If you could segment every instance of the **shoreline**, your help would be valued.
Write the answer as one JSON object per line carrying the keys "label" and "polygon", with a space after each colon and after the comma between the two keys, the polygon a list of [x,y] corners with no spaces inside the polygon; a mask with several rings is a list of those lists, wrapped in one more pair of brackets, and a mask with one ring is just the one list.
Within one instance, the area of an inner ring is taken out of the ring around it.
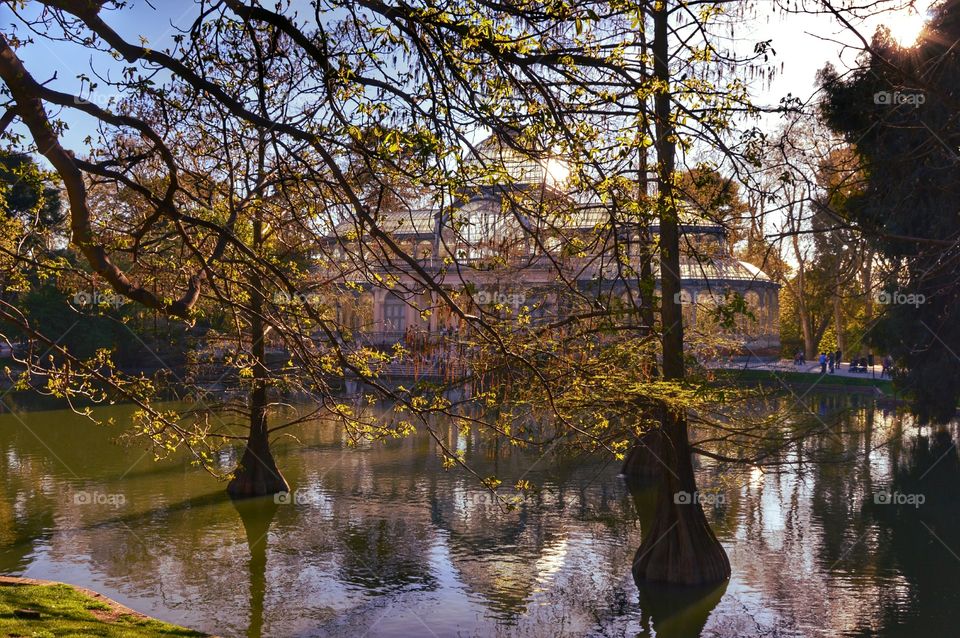
{"label": "shoreline", "polygon": [[[3,588],[12,587],[47,587],[68,588],[73,592],[89,599],[96,604],[104,606],[108,609],[88,609],[92,615],[96,617],[98,623],[107,626],[118,627],[115,621],[123,619],[131,620],[137,623],[147,623],[167,626],[175,630],[180,630],[198,638],[218,638],[218,637],[158,619],[130,608],[98,592],[88,588],[64,582],[23,577],[0,575],[0,592]],[[42,618],[20,620],[25,624],[43,622]]]}
{"label": "shoreline", "polygon": [[888,378],[873,378],[869,375],[841,375],[826,373],[776,369],[732,367],[711,368],[718,378],[741,384],[749,385],[778,383],[782,385],[801,387],[809,391],[815,388],[834,391],[867,393],[880,395],[888,399],[903,399],[894,389],[892,380]]}

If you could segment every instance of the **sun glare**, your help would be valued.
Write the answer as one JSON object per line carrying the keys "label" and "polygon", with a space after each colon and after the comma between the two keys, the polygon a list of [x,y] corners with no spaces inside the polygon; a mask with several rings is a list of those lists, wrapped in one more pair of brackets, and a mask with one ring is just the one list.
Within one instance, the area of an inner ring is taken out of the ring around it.
{"label": "sun glare", "polygon": [[550,182],[557,185],[561,184],[566,181],[570,173],[570,169],[568,165],[561,160],[555,158],[551,158],[546,161],[544,166],[547,177]]}
{"label": "sun glare", "polygon": [[924,13],[917,11],[914,7],[909,7],[904,11],[892,17],[885,23],[895,41],[902,47],[909,47],[916,43],[926,23],[926,18]]}

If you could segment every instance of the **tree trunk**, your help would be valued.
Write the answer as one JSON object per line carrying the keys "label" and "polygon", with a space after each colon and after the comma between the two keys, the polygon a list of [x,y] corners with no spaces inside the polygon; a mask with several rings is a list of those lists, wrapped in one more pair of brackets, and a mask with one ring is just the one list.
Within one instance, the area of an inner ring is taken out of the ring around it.
{"label": "tree trunk", "polygon": [[813,333],[813,343],[816,350],[816,345],[822,343],[823,337],[830,322],[830,315],[824,312],[824,316],[820,320]]}
{"label": "tree trunk", "polygon": [[[639,251],[640,265],[641,304],[640,315],[644,337],[653,333],[655,322],[655,311],[654,304],[656,281],[652,266],[653,249],[654,245],[649,215],[648,211],[640,221],[638,232],[640,243]],[[649,148],[642,144],[639,155],[637,188],[638,192],[638,200],[644,205],[649,203]],[[645,60],[648,53],[648,44],[645,32],[642,28],[639,33],[640,43],[640,60]],[[645,115],[649,115],[649,103],[645,97],[642,103],[642,110]],[[646,74],[646,63],[641,63],[644,74]],[[654,360],[653,364],[654,370],[657,364]],[[642,206],[643,211],[646,207]]]}
{"label": "tree trunk", "polygon": [[842,316],[841,301],[839,295],[835,295],[833,302],[835,332],[836,336],[837,348],[841,353],[841,356],[848,355],[845,344],[843,318]]}
{"label": "tree trunk", "polygon": [[227,487],[228,494],[233,498],[245,498],[275,494],[289,491],[289,486],[277,466],[270,448],[266,411],[266,386],[262,385],[255,388],[251,394],[251,417],[250,430],[245,450],[239,465]]}
{"label": "tree trunk", "polygon": [[[638,586],[643,583],[658,582],[680,585],[701,585],[723,581],[730,577],[730,566],[725,552],[713,533],[695,496],[697,492],[689,443],[686,417],[664,405],[661,417],[663,450],[660,495],[653,524],[637,551],[632,571]],[[680,270],[678,213],[673,198],[673,182],[675,167],[675,132],[671,115],[671,95],[664,87],[655,96],[658,195],[657,199],[660,225],[661,303],[663,374],[665,379],[679,381],[684,378],[684,364],[682,310],[679,300],[681,285]],[[658,3],[652,11],[654,30],[653,55],[655,77],[666,87],[670,87],[668,36],[669,10],[666,3]],[[682,492],[689,494],[689,503],[682,496]]]}
{"label": "tree trunk", "polygon": [[668,435],[664,448],[664,461],[673,471],[663,471],[653,524],[643,536],[643,540],[635,555],[632,572],[638,586],[654,583],[695,586],[717,583],[730,577],[731,569],[727,555],[711,529],[697,497],[696,484],[687,435],[687,425],[685,417],[679,414],[669,414],[664,417],[665,430]]}
{"label": "tree trunk", "polygon": [[865,318],[868,323],[874,319],[874,309],[873,274],[873,249],[868,249],[863,263],[862,274],[862,286],[866,294],[865,303]]}
{"label": "tree trunk", "polygon": [[[269,373],[265,361],[265,346],[266,328],[263,318],[264,299],[261,280],[254,270],[250,277],[251,301],[250,321],[253,364],[253,385],[250,395],[250,429],[245,450],[239,466],[226,489],[232,498],[246,498],[288,492],[289,486],[277,467],[270,448],[267,409],[267,384]],[[254,246],[259,247],[262,242],[262,223],[258,214],[254,222]]]}
{"label": "tree trunk", "polygon": [[813,331],[809,314],[803,307],[798,305],[798,310],[799,318],[804,344],[805,357],[807,362],[815,362],[817,357],[816,342]]}
{"label": "tree trunk", "polygon": [[[654,628],[658,637],[673,637],[700,636],[711,613],[722,597],[728,584],[724,581],[719,584],[714,583],[703,587],[665,586],[659,583],[645,582],[637,583],[643,626]],[[628,483],[640,525],[641,538],[646,538],[651,532],[659,496],[659,485]]]}
{"label": "tree trunk", "polygon": [[804,351],[807,362],[816,362],[817,353],[817,340],[815,336],[809,311],[806,304],[805,296],[805,276],[803,263],[801,261],[798,272],[796,288],[790,287],[789,289],[796,302],[799,323],[804,345]]}
{"label": "tree trunk", "polygon": [[805,252],[801,250],[799,241],[802,210],[800,203],[792,202],[788,208],[787,220],[790,226],[791,240],[795,256],[798,263],[796,280],[792,285],[787,281],[787,288],[795,299],[801,332],[803,338],[805,357],[808,362],[815,362],[817,357],[817,346],[819,341],[815,337],[809,309],[806,303]]}
{"label": "tree trunk", "polygon": [[631,481],[647,481],[659,479],[662,471],[661,460],[664,453],[663,448],[663,434],[661,429],[654,429],[644,433],[630,450],[625,459],[620,474]]}
{"label": "tree trunk", "polygon": [[[639,241],[638,249],[640,302],[639,314],[641,326],[640,335],[646,338],[653,333],[656,319],[654,303],[656,284],[652,263],[654,242],[649,219],[645,217],[639,220],[637,229]],[[647,481],[659,479],[660,473],[660,441],[661,433],[658,429],[645,432],[629,451],[620,472],[629,481]],[[637,180],[638,202],[647,203],[649,195],[649,156],[647,147],[642,146],[639,153]],[[642,61],[648,53],[646,35],[640,30],[640,49],[638,57]],[[650,368],[654,374],[659,374],[655,356],[651,356]],[[644,113],[648,113],[648,103],[644,100],[642,107]]]}

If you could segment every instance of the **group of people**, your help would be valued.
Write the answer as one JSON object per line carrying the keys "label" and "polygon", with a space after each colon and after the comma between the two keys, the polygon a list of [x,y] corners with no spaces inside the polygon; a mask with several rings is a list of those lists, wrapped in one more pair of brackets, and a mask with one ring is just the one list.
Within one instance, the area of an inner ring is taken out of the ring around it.
{"label": "group of people", "polygon": [[[821,373],[833,373],[835,369],[839,370],[840,366],[842,352],[839,350],[829,353],[821,352],[818,361],[821,367]],[[806,363],[805,353],[802,349],[798,349],[794,355],[794,366],[804,366]]]}
{"label": "group of people", "polygon": [[892,378],[894,370],[893,360],[890,355],[886,355],[882,362],[883,365],[881,373],[881,378],[888,376]]}
{"label": "group of people", "polygon": [[[838,350],[830,353],[823,352],[819,354],[818,360],[821,370],[821,374],[834,373],[835,369],[840,371],[842,351]],[[849,372],[867,372],[873,365],[873,355],[871,354],[865,357],[853,358],[849,363]],[[894,369],[892,356],[886,355],[882,361],[881,377],[892,377]],[[804,366],[806,362],[805,354],[802,349],[798,349],[794,357],[794,366]]]}
{"label": "group of people", "polygon": [[836,367],[839,371],[842,351],[838,350],[834,352],[827,353],[821,352],[819,356],[819,361],[821,368],[821,374],[826,374],[829,368],[829,373],[833,374]]}

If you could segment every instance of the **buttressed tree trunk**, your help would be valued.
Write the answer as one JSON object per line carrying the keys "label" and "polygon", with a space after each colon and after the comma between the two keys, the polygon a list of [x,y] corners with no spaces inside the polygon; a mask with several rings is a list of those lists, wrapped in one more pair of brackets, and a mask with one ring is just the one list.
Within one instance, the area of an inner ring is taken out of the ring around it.
{"label": "buttressed tree trunk", "polygon": [[[711,613],[720,601],[727,587],[726,580],[701,587],[665,586],[656,582],[638,583],[638,590],[642,624],[648,627],[652,625],[658,637],[683,637],[700,635]],[[659,489],[658,485],[642,485],[635,483],[628,483],[640,524],[640,531],[642,538],[652,532]]]}
{"label": "buttressed tree trunk", "polygon": [[[261,279],[255,274],[250,277],[251,307],[250,317],[253,364],[253,386],[250,396],[250,427],[245,450],[241,462],[227,488],[229,495],[234,498],[246,498],[288,492],[289,486],[276,464],[270,447],[267,408],[268,404],[267,392],[269,372],[265,362],[266,358],[265,346],[266,328],[263,318],[264,299]],[[259,247],[262,242],[262,222],[258,215],[254,221],[254,244]]]}
{"label": "buttressed tree trunk", "polygon": [[628,452],[621,470],[621,474],[630,481],[648,481],[660,478],[662,470],[660,465],[663,454],[663,434],[661,429],[652,429],[645,432]]}
{"label": "buttressed tree trunk", "polygon": [[709,525],[698,499],[685,416],[674,412],[664,415],[663,428],[665,439],[662,457],[664,464],[653,524],[644,533],[642,542],[636,553],[632,570],[637,584],[656,583],[696,586],[717,583],[730,577],[731,570],[728,558]]}
{"label": "buttressed tree trunk", "polygon": [[239,465],[227,487],[228,494],[234,498],[246,498],[288,492],[289,486],[276,464],[270,448],[266,409],[266,384],[256,388],[251,394],[251,418],[250,429],[244,453]]}
{"label": "buttressed tree trunk", "polygon": [[[710,528],[698,499],[685,414],[664,405],[661,424],[663,449],[660,494],[652,527],[645,535],[636,554],[632,571],[638,585],[654,582],[682,585],[701,585],[720,582],[730,577],[730,564],[725,552]],[[655,95],[655,107],[658,193],[657,197],[660,220],[661,314],[663,337],[663,375],[666,380],[683,381],[684,372],[682,309],[678,299],[681,288],[679,225],[677,209],[673,200],[673,180],[675,169],[675,131],[672,121],[668,60],[669,53],[667,40],[669,13],[666,3],[658,3],[652,11],[654,26],[654,74],[663,88]]]}

